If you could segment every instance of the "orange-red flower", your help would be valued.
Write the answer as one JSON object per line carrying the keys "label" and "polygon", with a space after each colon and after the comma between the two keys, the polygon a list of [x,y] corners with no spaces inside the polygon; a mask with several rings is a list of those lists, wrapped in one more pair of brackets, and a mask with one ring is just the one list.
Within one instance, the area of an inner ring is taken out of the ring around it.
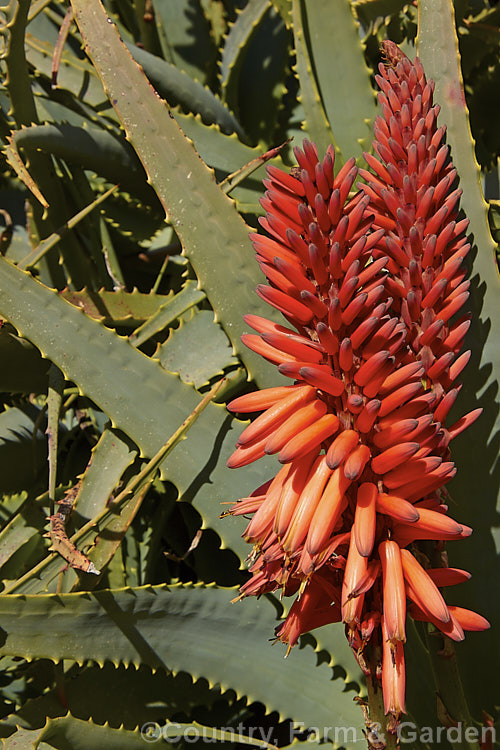
{"label": "orange-red flower", "polygon": [[384,45],[388,65],[381,65],[378,80],[382,113],[375,123],[375,155],[364,154],[371,171],[357,168],[352,158],[336,172],[333,146],[320,161],[315,146],[307,141],[293,151],[299,165],[290,174],[269,166],[261,225],[268,235],[252,234],[257,260],[269,284],[258,286],[257,293],[285,316],[286,326],[249,314],[244,320],[256,333],[243,336],[245,344],[274,364],[292,384],[241,396],[228,405],[238,413],[264,412],[243,432],[227,465],[236,468],[273,453],[283,466],[274,479],[234,505],[229,513],[253,515],[243,535],[254,546],[250,567],[251,577],[241,590],[242,596],[278,590],[297,597],[284,624],[277,631],[278,638],[292,646],[302,632],[342,619],[348,627],[350,641],[359,654],[372,638],[383,648],[382,680],[386,710],[397,717],[404,709],[404,643],[406,609],[416,619],[426,619],[455,641],[463,638],[463,630],[488,627],[481,616],[446,604],[438,587],[458,583],[468,576],[464,571],[425,569],[425,559],[412,544],[421,539],[442,541],[467,537],[472,531],[448,516],[442,488],[456,474],[449,450],[449,442],[480,415],[477,409],[450,426],[445,421],[460,389],[457,380],[470,356],[460,352],[469,324],[467,316],[456,318],[469,294],[464,261],[470,248],[465,232],[469,223],[458,214],[460,192],[445,138],[445,128],[436,126],[439,107],[433,104],[433,83],[427,81],[418,58],[412,64],[391,42]]}

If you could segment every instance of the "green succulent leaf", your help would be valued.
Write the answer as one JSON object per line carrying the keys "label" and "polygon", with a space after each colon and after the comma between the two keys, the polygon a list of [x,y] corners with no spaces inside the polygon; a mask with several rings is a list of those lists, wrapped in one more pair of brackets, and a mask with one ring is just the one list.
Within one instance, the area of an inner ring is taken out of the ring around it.
{"label": "green succulent leaf", "polygon": [[253,142],[268,143],[273,145],[283,139],[280,124],[280,111],[283,107],[283,100],[286,93],[286,80],[289,72],[292,36],[280,15],[271,7],[259,23],[256,32],[249,41],[246,47],[238,77],[238,89],[239,93],[237,111],[244,128]]}
{"label": "green succulent leaf", "polygon": [[338,145],[335,141],[331,126],[327,118],[315,77],[304,25],[305,21],[304,9],[301,0],[292,0],[293,27],[295,48],[297,57],[296,68],[300,86],[299,100],[304,110],[305,118],[302,127],[306,134],[317,146],[319,153],[324,154],[329,145],[333,144],[338,157],[337,164],[342,161],[342,155]]}
{"label": "green succulent leaf", "polygon": [[[126,46],[134,59],[143,69],[146,75],[160,95],[166,99],[171,106],[181,105],[185,109],[201,116],[204,122],[208,124],[217,124],[227,134],[234,132],[243,140],[247,139],[245,134],[235,117],[217,97],[213,94],[211,90],[193,79],[176,66],[169,63],[132,44],[128,43]],[[106,81],[103,82],[107,89]]]}
{"label": "green succulent leaf", "polygon": [[[134,346],[139,346],[157,333],[163,330],[171,323],[182,315],[194,305],[203,300],[205,295],[202,291],[197,288],[197,283],[191,280],[187,280],[182,290],[177,294],[168,297],[148,320],[143,325],[136,329],[129,339]],[[172,369],[168,367],[165,369]]]}
{"label": "green succulent leaf", "polygon": [[198,0],[180,0],[174,3],[165,3],[160,0],[156,0],[153,4],[156,23],[165,59],[194,78],[203,83],[210,83],[217,52],[213,39],[210,33],[210,25],[203,11],[202,2]]}
{"label": "green succulent leaf", "polygon": [[[114,426],[122,430],[139,445],[144,454],[153,456],[165,442],[165,438],[192,412],[199,400],[197,392],[163,369],[159,363],[148,358],[132,347],[126,339],[119,337],[22,271],[0,257],[0,314],[7,315],[18,330],[64,371],[67,379],[76,383],[82,392],[99,405],[112,421]],[[262,483],[262,476],[271,477],[276,467],[275,458],[266,458],[232,473],[223,465],[233,450],[238,436],[245,425],[232,418],[223,406],[212,404],[203,413],[185,441],[181,442],[163,468],[165,476],[176,485],[183,499],[194,502],[202,515],[206,526],[220,525],[221,502],[245,496]],[[246,554],[245,545],[240,537],[242,529],[238,519],[229,519],[222,527],[227,546]],[[131,393],[141,393],[141,399],[130,398]],[[29,297],[30,305],[24,303]]]}
{"label": "green succulent leaf", "polygon": [[[53,659],[70,658],[79,662],[91,659],[101,663],[146,664],[150,667],[189,672],[194,678],[203,675],[212,683],[233,688],[238,694],[263,701],[268,708],[307,726],[359,726],[360,717],[352,693],[344,693],[344,680],[332,679],[331,670],[324,664],[315,668],[315,653],[311,648],[296,649],[284,664],[282,648],[262,645],[271,636],[276,623],[276,609],[265,599],[250,606],[244,604],[229,605],[235,590],[197,587],[160,587],[29,597],[12,595],[0,597],[0,613],[4,635],[0,653]],[[50,618],[52,628],[40,632],[40,618]]]}
{"label": "green succulent leaf", "polygon": [[150,293],[146,294],[139,292],[136,288],[132,293],[121,290],[108,291],[104,290],[94,291],[86,289],[75,291],[66,289],[59,292],[59,296],[81,310],[88,316],[110,326],[126,326],[130,327],[145,323],[155,315],[164,303],[168,302],[172,298]]}
{"label": "green succulent leaf", "polygon": [[146,175],[133,149],[125,140],[112,133],[93,127],[85,128],[63,123],[44,125],[34,125],[15,132],[13,139],[17,148],[38,149],[70,162],[74,162],[97,173],[112,182],[119,182],[121,188],[141,198],[151,199],[154,195],[146,183]]}
{"label": "green succulent leaf", "polygon": [[3,749],[12,750],[16,748],[33,748],[33,750],[48,750],[52,748],[70,747],[74,750],[140,750],[144,748],[144,740],[139,730],[133,732],[121,729],[112,729],[107,726],[100,726],[88,721],[81,721],[69,715],[65,717],[49,719],[44,727],[36,730],[20,729],[3,741]]}
{"label": "green succulent leaf", "polygon": [[353,8],[357,15],[367,24],[396,14],[403,9],[404,6],[408,4],[407,0],[353,0]]}
{"label": "green succulent leaf", "polygon": [[370,83],[370,72],[365,63],[358,29],[349,0],[340,0],[333,4],[327,0],[304,0],[304,19],[307,26],[307,42],[312,65],[325,113],[335,138],[335,142],[346,160],[352,156],[361,158],[361,151],[369,148],[372,139],[371,126],[376,114],[375,99]]}
{"label": "green succulent leaf", "polygon": [[[40,529],[44,527],[46,520],[46,515],[41,507],[39,507],[31,497],[25,500],[20,509],[3,528],[0,533],[0,567],[2,567],[22,549],[24,545],[34,538],[40,536]],[[5,578],[5,570],[2,570],[2,577]]]}
{"label": "green succulent leaf", "polygon": [[[475,587],[453,594],[457,603],[485,614],[494,625],[500,622],[499,600],[491,597],[490,593],[498,577],[498,547],[500,537],[492,522],[498,489],[493,468],[497,460],[496,436],[500,427],[498,395],[500,364],[499,334],[497,330],[500,293],[500,281],[495,261],[495,246],[489,230],[486,204],[482,194],[479,168],[475,159],[464,96],[452,1],[442,0],[432,3],[422,0],[419,4],[419,26],[418,51],[428,77],[436,82],[435,101],[441,105],[440,120],[447,125],[447,137],[454,163],[460,176],[460,185],[464,191],[461,204],[470,221],[470,227],[477,250],[473,261],[471,297],[472,322],[467,341],[474,354],[464,374],[465,387],[459,403],[460,413],[484,405],[485,412],[475,425],[453,444],[453,454],[459,469],[457,478],[449,487],[457,506],[457,516],[474,528],[474,535],[466,542],[455,545],[449,552],[451,564],[459,565],[473,572]],[[488,662],[493,669],[500,670],[500,655],[494,645],[494,636],[491,630],[477,638],[470,637],[457,647],[470,707],[477,716],[487,707],[492,710],[491,697],[487,684],[480,678],[481,664]],[[478,497],[483,508],[478,514]]]}
{"label": "green succulent leaf", "polygon": [[[71,44],[65,44],[62,53],[58,71],[57,82],[58,90],[73,92],[85,91],[84,101],[80,96],[80,109],[85,107],[98,109],[102,104],[104,96],[102,85],[90,62],[80,55],[75,54],[75,47]],[[52,60],[63,16],[49,15],[45,13],[40,13],[28,23],[26,37],[26,56],[29,63],[37,71],[39,76],[43,76],[50,81],[52,77]],[[32,7],[37,3],[31,2],[30,15]],[[57,17],[59,23],[54,22]]]}
{"label": "green succulent leaf", "polygon": [[55,246],[68,231],[78,225],[79,222],[85,218],[108,197],[115,190],[117,186],[115,186],[102,195],[97,197],[56,232],[45,239],[17,264],[23,271],[27,268],[35,266],[41,259],[45,255]]}
{"label": "green succulent leaf", "polygon": [[233,690],[224,692],[217,685],[211,686],[205,678],[194,680],[185,671],[174,674],[159,670],[153,673],[149,667],[143,666],[137,668],[132,665],[127,668],[106,663],[102,668],[97,666],[73,667],[65,673],[64,686],[66,707],[62,705],[54,689],[38,698],[27,701],[21,709],[0,721],[0,736],[10,734],[16,726],[26,729],[43,728],[48,717],[53,718],[65,716],[68,710],[73,718],[117,728],[132,730],[150,722],[189,721],[196,720],[208,724],[210,718],[219,718],[227,725],[237,710],[240,719],[244,718],[246,700],[237,699]]}
{"label": "green succulent leaf", "polygon": [[36,406],[28,405],[24,408],[16,407],[8,408],[0,414],[0,484],[3,491],[19,491],[33,487],[40,478],[45,469],[47,453],[46,440],[43,433],[44,423],[39,424],[40,411]]}
{"label": "green succulent leaf", "polygon": [[0,370],[0,390],[5,392],[18,393],[45,393],[47,389],[49,364],[41,356],[38,350],[24,339],[16,335],[11,326],[4,324],[0,329],[0,355],[2,363]]}
{"label": "green succulent leaf", "polygon": [[105,508],[108,501],[113,492],[118,486],[121,476],[137,455],[136,451],[131,448],[130,443],[124,436],[117,431],[108,427],[103,432],[98,442],[92,451],[92,456],[87,469],[81,480],[81,484],[75,504],[75,512],[78,516],[79,525],[92,519]]}
{"label": "green succulent leaf", "polygon": [[[165,106],[147,84],[141,71],[127,53],[98,0],[84,3],[80,0],[74,0],[72,6],[88,51],[104,83],[109,97],[121,120],[126,132],[144,165],[150,181],[157,192],[182,243],[186,255],[190,260],[222,326],[251,375],[255,374],[261,384],[268,378],[271,369],[254,353],[245,351],[238,338],[244,330],[241,319],[242,310],[258,313],[264,306],[252,291],[258,277],[250,251],[246,227],[229,200],[215,184],[212,177],[178,127]],[[147,128],[137,121],[136,114],[138,110],[143,112]],[[192,221],[192,214],[203,217],[203,221]]]}
{"label": "green succulent leaf", "polygon": [[224,41],[220,66],[220,78],[222,90],[226,101],[230,102],[230,106],[237,104],[236,94],[237,88],[236,79],[241,65],[244,52],[264,15],[270,8],[270,0],[250,0],[238,15],[235,21],[231,26]]}
{"label": "green succulent leaf", "polygon": [[[161,345],[156,355],[163,367],[171,372],[178,373],[183,382],[191,383],[198,389],[226,368],[237,364],[237,360],[232,356],[231,347],[227,338],[222,330],[214,321],[213,312],[206,310],[201,310],[194,313],[192,317],[182,322],[178,328],[171,332],[169,339]],[[200,358],[200,351],[207,350],[204,356]]]}
{"label": "green succulent leaf", "polygon": [[[122,475],[135,459],[137,452],[131,448],[130,443],[116,430],[105,428],[98,442],[92,451],[91,459],[78,487],[71,517],[71,529],[80,527],[104,511],[112,494],[119,484]],[[97,570],[103,570],[109,562],[139,507],[143,497],[133,496],[109,521],[100,531],[89,556]],[[96,576],[79,574],[69,566],[62,574],[58,583],[59,590],[67,592],[80,581],[91,589],[97,581]],[[50,578],[52,566],[48,566],[48,576],[43,572],[38,576],[39,590],[43,591]]]}

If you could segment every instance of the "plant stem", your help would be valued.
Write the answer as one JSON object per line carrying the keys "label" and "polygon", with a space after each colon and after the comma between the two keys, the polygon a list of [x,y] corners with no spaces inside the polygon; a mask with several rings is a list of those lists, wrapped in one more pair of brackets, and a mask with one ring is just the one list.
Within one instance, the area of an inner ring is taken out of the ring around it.
{"label": "plant stem", "polygon": [[[479,741],[473,739],[476,730],[469,711],[462,684],[457,662],[455,649],[452,641],[431,626],[428,626],[426,637],[428,650],[432,666],[438,699],[438,716],[442,724],[448,727],[459,726],[460,730],[459,735],[460,739],[454,743],[454,747],[470,750],[480,750]],[[470,736],[472,740],[465,739]],[[467,732],[468,727],[472,728]]]}
{"label": "plant stem", "polygon": [[382,687],[377,675],[377,668],[382,662],[381,646],[365,647],[364,655],[370,672],[367,676],[368,710],[364,712],[367,734],[368,750],[394,750],[399,747],[398,737],[394,730],[394,719],[389,715],[385,715]]}

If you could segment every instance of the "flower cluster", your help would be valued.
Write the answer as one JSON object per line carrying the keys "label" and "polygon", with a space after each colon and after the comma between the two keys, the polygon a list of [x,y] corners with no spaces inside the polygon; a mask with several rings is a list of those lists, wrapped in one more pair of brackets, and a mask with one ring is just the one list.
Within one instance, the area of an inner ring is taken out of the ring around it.
{"label": "flower cluster", "polygon": [[[385,43],[386,62],[377,78],[382,115],[375,121],[374,155],[364,154],[371,171],[356,168],[354,158],[346,162],[335,176],[332,146],[321,161],[312,142],[293,150],[299,166],[288,173],[269,166],[261,225],[267,234],[251,235],[258,262],[270,285],[259,285],[257,293],[286,317],[286,327],[249,314],[244,320],[256,333],[243,336],[246,345],[276,365],[293,384],[245,394],[228,406],[235,413],[263,412],[244,430],[227,465],[236,468],[273,453],[282,465],[276,476],[230,508],[231,515],[252,515],[243,537],[254,546],[250,559],[251,577],[241,589],[242,597],[276,591],[296,598],[276,636],[291,647],[302,633],[339,620],[346,624],[350,642],[363,667],[363,651],[368,643],[377,643],[383,650],[381,677],[386,711],[396,718],[404,711],[405,674],[403,649],[406,615],[431,623],[453,640],[462,640],[465,630],[481,630],[489,625],[479,614],[446,603],[439,588],[467,580],[469,573],[449,567],[434,567],[414,543],[423,540],[447,541],[469,536],[471,529],[449,517],[444,486],[456,474],[448,444],[480,415],[477,409],[449,426],[447,418],[461,388],[457,381],[471,353],[460,353],[469,324],[468,315],[456,318],[469,294],[464,261],[470,248],[465,233],[469,222],[459,216],[460,191],[442,126],[437,127],[438,105],[433,105],[433,82],[427,81],[418,58],[413,64],[391,43]],[[354,183],[359,190],[350,198]]]}

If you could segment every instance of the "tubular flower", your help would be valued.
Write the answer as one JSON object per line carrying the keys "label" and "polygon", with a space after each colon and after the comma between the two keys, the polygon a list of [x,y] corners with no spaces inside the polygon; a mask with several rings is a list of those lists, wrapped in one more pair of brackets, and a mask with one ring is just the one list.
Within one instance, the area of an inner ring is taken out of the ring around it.
{"label": "tubular flower", "polygon": [[382,115],[375,120],[375,155],[364,154],[371,171],[356,168],[354,158],[346,162],[335,175],[333,146],[320,161],[315,146],[306,140],[294,153],[298,164],[289,174],[269,165],[262,205],[267,215],[259,221],[266,234],[251,235],[258,262],[269,284],[258,286],[257,293],[285,316],[286,326],[250,314],[244,318],[254,333],[243,336],[246,345],[273,363],[292,384],[240,396],[228,405],[234,413],[261,413],[243,432],[227,465],[236,468],[273,453],[282,465],[276,477],[233,506],[228,513],[252,515],[243,537],[253,545],[249,569],[252,575],[241,589],[241,597],[279,590],[296,598],[276,637],[292,647],[301,633],[342,619],[361,665],[367,643],[378,645],[383,655],[381,674],[386,711],[397,718],[404,709],[404,643],[406,614],[427,621],[453,639],[460,640],[465,629],[483,629],[489,625],[480,615],[447,605],[439,589],[468,579],[466,571],[433,568],[413,543],[422,540],[445,541],[469,536],[471,529],[448,517],[442,488],[456,473],[449,451],[449,442],[479,416],[479,409],[447,427],[446,419],[460,389],[457,380],[470,355],[460,352],[469,323],[467,316],[456,318],[469,294],[463,262],[470,248],[465,236],[467,221],[459,218],[457,179],[445,141],[445,127],[437,127],[438,105],[433,105],[433,83],[427,81],[418,58],[413,64],[389,41],[383,47],[387,61],[377,78]]}

